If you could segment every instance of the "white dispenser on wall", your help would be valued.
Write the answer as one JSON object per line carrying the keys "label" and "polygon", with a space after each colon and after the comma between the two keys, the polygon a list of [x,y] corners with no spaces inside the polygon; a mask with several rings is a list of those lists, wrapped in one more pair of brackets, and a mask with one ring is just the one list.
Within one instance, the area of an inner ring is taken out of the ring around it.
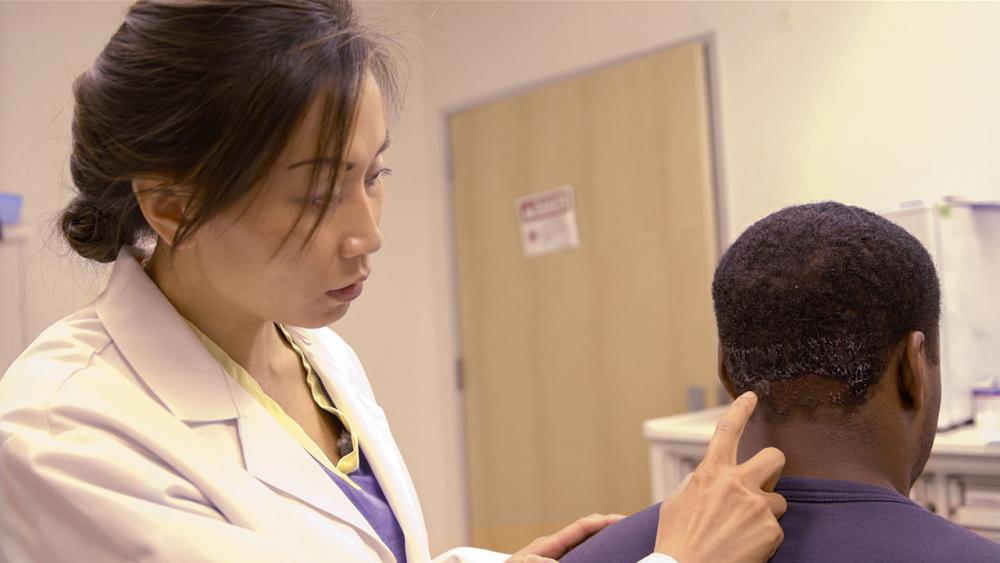
{"label": "white dispenser on wall", "polygon": [[1000,374],[1000,292],[996,287],[1000,282],[1000,202],[973,202],[950,197],[934,203],[912,203],[887,211],[883,215],[906,229],[922,242],[932,256],[941,282],[942,306],[940,345],[942,395],[938,429],[952,428],[970,421],[973,416],[972,388]]}

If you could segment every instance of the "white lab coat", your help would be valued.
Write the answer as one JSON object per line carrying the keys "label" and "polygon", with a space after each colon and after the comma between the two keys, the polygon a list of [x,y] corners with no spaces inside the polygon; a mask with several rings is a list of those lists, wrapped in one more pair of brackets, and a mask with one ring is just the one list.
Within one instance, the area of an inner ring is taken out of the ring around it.
{"label": "white lab coat", "polygon": [[[128,251],[121,252],[105,289],[93,303],[48,328],[0,378],[0,562],[206,561],[263,562],[318,561],[345,562],[393,562],[395,558],[359,512],[326,473],[264,409],[223,371]],[[349,417],[367,457],[405,534],[407,559],[415,563],[430,561],[425,525],[414,486],[363,369],[350,347],[331,330],[289,329],[319,375],[334,402]],[[507,555],[461,547],[439,557],[435,562],[499,562]]]}

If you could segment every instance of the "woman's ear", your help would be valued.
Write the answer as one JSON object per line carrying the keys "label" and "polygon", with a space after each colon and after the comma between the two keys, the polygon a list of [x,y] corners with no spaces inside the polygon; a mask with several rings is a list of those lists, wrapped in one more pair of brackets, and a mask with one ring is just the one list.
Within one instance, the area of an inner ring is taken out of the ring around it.
{"label": "woman's ear", "polygon": [[720,342],[717,349],[717,373],[720,381],[731,398],[735,399],[737,394],[733,385],[725,363],[725,353]]}
{"label": "woman's ear", "polygon": [[179,189],[169,178],[157,176],[151,176],[132,179],[132,188],[138,202],[139,207],[148,224],[163,242],[172,247],[178,230],[183,221],[188,200],[188,194],[186,190]]}
{"label": "woman's ear", "polygon": [[896,374],[898,391],[900,395],[901,403],[908,410],[919,411],[926,406],[930,384],[928,378],[930,374],[927,368],[927,345],[925,336],[920,330],[908,333],[897,350]]}

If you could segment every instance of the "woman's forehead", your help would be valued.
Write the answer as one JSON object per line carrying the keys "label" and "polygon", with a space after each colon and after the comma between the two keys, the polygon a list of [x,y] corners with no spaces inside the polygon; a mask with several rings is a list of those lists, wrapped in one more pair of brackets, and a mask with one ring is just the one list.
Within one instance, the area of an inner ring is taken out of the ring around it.
{"label": "woman's forehead", "polygon": [[[369,74],[365,78],[359,93],[358,105],[353,124],[347,156],[349,161],[370,159],[381,151],[388,137],[386,114],[381,90],[374,78]],[[336,158],[337,155],[328,154],[322,155],[316,154],[318,143],[324,127],[324,107],[327,96],[318,94],[310,103],[301,121],[291,134],[281,157],[285,160],[298,160],[320,158]]]}

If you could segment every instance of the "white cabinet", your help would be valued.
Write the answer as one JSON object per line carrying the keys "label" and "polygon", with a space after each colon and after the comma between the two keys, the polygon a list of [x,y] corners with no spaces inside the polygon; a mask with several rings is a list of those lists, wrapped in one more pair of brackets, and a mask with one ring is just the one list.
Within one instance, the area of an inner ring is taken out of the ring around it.
{"label": "white cabinet", "polygon": [[[930,458],[922,475],[911,491],[911,498],[930,510],[996,541],[1000,541],[1000,445],[987,445],[977,428],[971,426],[938,433]],[[649,420],[644,424],[644,434],[650,446],[653,502],[659,502],[698,464],[704,455],[715,426],[726,408],[714,408],[687,414]]]}

